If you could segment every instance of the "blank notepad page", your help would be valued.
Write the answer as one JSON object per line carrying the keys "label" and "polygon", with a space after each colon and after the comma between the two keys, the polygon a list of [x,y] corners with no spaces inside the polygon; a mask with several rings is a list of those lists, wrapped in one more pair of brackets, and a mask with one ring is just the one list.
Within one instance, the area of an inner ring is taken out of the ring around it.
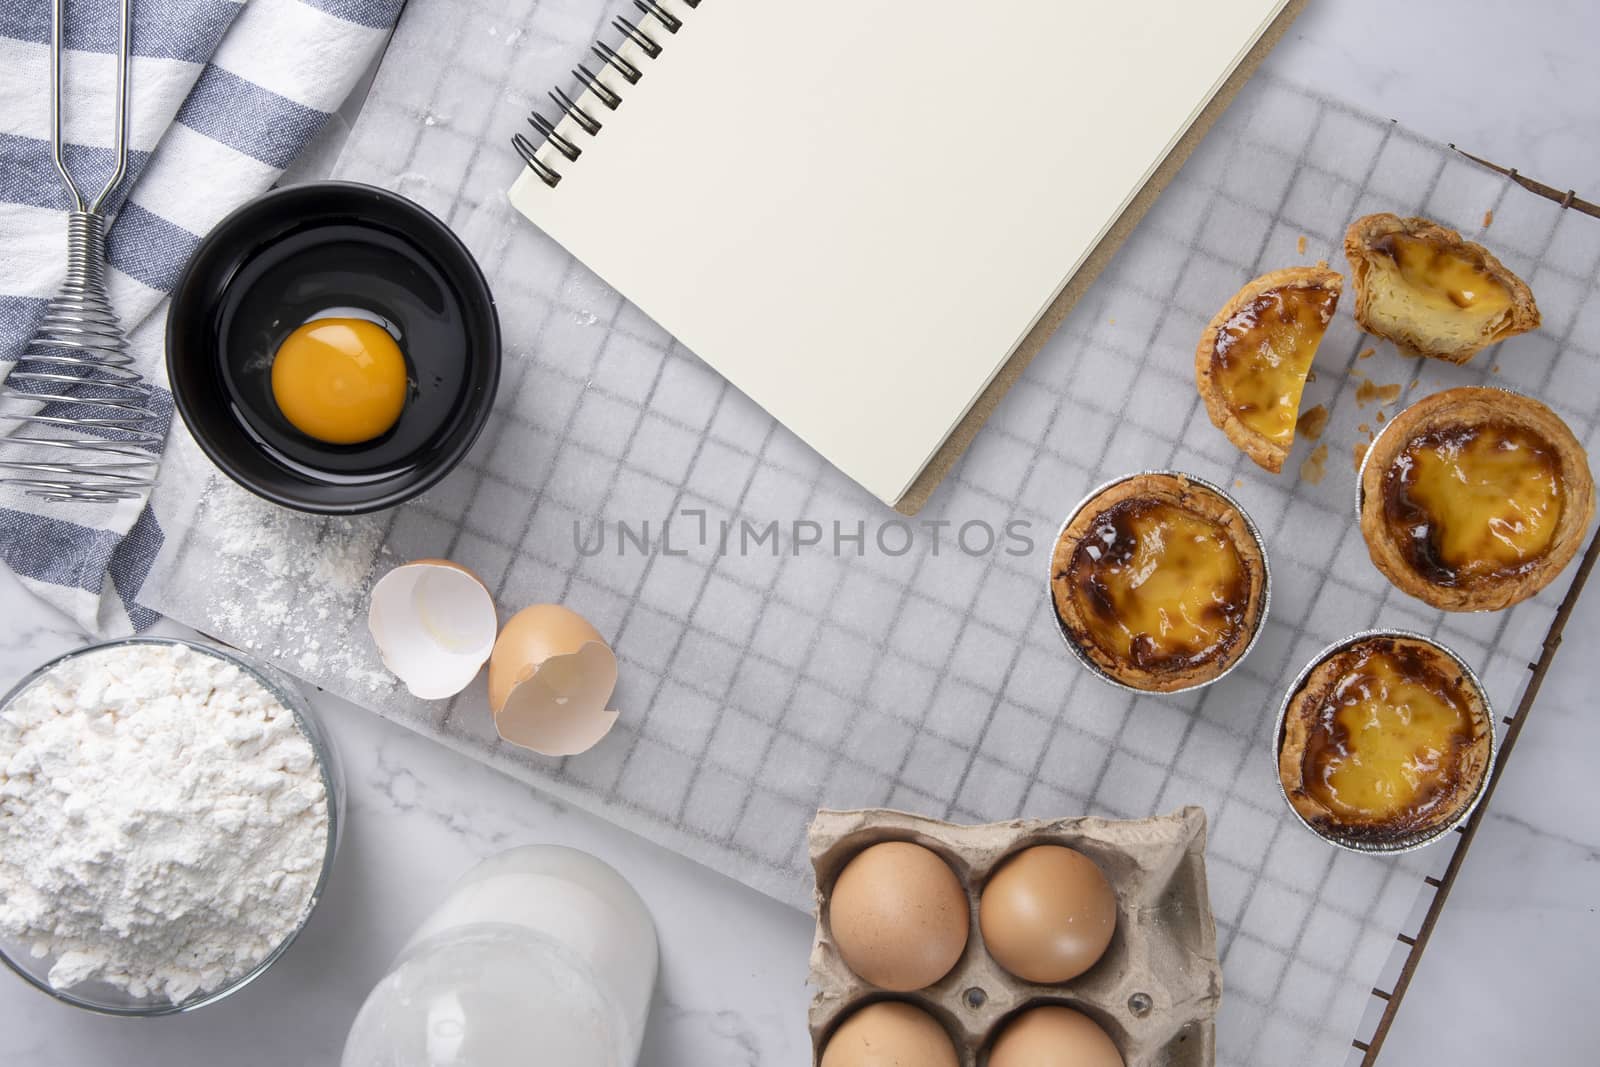
{"label": "blank notepad page", "polygon": [[663,46],[655,59],[625,49],[644,74],[634,86],[606,71],[624,102],[612,112],[588,93],[579,102],[605,125],[592,137],[567,118],[559,130],[583,151],[570,161],[547,146],[539,155],[563,176],[554,188],[526,170],[510,192],[517,208],[685,345],[885,503],[897,502],[1015,348],[1278,11],[1284,0],[1131,0],[1127,2],[834,0],[803,5],[775,0],[704,0],[697,8],[666,2],[684,24],[672,35],[648,17],[640,22]]}

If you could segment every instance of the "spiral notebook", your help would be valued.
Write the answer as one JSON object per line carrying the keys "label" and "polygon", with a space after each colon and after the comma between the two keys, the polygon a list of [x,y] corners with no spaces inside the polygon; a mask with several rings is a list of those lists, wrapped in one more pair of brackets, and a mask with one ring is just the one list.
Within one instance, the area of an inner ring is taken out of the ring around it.
{"label": "spiral notebook", "polygon": [[944,446],[1122,214],[1283,8],[1285,0],[1141,0],[1112,4],[1027,0],[988,4],[867,0],[797,7],[777,0],[641,0],[637,20],[616,19],[613,40],[597,42],[570,95],[558,87],[516,145],[529,165],[509,192],[515,207],[847,475],[886,503],[914,512],[927,493],[916,488]]}

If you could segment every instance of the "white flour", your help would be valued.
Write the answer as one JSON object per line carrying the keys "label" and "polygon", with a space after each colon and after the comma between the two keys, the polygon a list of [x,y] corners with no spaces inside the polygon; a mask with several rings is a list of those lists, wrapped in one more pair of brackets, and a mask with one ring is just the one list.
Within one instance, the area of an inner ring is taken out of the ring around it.
{"label": "white flour", "polygon": [[289,711],[253,678],[225,660],[180,646],[138,644],[87,653],[63,664],[35,683],[0,714],[0,933],[53,960],[48,982],[59,989],[97,978],[138,996],[157,995],[178,1003],[198,991],[211,991],[248,972],[294,931],[308,908],[323,862],[328,832],[328,800],[310,743]]}
{"label": "white flour", "polygon": [[204,520],[194,536],[203,547],[192,550],[185,563],[186,577],[200,599],[191,610],[171,612],[239,647],[257,651],[309,681],[325,683],[337,677],[374,693],[389,692],[397,682],[379,668],[375,651],[366,640],[348,640],[353,620],[364,619],[367,578],[381,552],[383,524],[376,516],[324,517],[295,513],[261,500],[217,475],[204,490]]}

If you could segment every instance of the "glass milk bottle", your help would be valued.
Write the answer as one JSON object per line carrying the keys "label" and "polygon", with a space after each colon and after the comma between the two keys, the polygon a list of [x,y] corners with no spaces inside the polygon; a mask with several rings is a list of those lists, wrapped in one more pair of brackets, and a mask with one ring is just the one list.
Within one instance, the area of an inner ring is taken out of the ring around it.
{"label": "glass milk bottle", "polygon": [[636,892],[613,868],[582,851],[556,846],[526,846],[491,857],[466,874],[403,948],[388,974],[375,986],[354,1022],[343,1053],[342,1067],[505,1067],[548,1064],[563,1067],[633,1067],[637,1060],[657,969],[657,943],[653,922]]}

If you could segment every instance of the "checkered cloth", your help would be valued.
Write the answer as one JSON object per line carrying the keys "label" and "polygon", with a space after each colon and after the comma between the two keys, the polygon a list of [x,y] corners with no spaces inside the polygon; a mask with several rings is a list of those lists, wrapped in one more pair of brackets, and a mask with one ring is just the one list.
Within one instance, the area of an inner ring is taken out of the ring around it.
{"label": "checkered cloth", "polygon": [[[155,386],[151,402],[165,433],[173,406],[165,385],[162,336],[168,294],[202,236],[227,212],[271,186],[341,104],[386,40],[402,0],[136,0],[130,69],[128,174],[106,210],[116,215],[108,237],[109,289],[140,373]],[[9,373],[42,320],[46,304],[64,280],[66,195],[52,160],[48,85],[52,5],[46,0],[0,0],[0,258],[0,378]],[[0,559],[26,586],[91,632],[118,633],[149,626],[159,616],[136,601],[164,534],[142,499],[109,504],[48,503],[0,485]],[[118,0],[74,0],[67,8],[64,114],[68,164],[80,186],[98,189],[113,166],[115,58],[119,46]]]}

